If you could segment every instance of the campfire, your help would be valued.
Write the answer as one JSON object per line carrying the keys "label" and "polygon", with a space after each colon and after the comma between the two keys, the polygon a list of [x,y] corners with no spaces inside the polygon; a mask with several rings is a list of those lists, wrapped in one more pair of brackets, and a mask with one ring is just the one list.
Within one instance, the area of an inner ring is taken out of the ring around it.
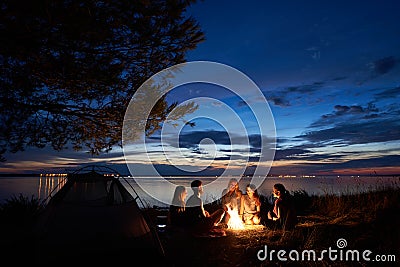
{"label": "campfire", "polygon": [[246,228],[244,226],[244,224],[238,213],[238,211],[236,208],[232,209],[228,206],[228,210],[227,211],[230,216],[230,218],[227,224],[228,229],[238,230]]}

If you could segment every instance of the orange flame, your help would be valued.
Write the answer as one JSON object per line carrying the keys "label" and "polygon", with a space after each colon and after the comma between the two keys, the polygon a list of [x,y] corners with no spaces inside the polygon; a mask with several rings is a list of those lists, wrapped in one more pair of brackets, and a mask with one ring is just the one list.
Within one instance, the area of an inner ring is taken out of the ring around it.
{"label": "orange flame", "polygon": [[227,224],[228,228],[228,229],[232,229],[236,230],[245,229],[244,224],[238,213],[238,211],[236,208],[232,209],[228,206],[228,210],[227,211],[230,216],[230,218]]}

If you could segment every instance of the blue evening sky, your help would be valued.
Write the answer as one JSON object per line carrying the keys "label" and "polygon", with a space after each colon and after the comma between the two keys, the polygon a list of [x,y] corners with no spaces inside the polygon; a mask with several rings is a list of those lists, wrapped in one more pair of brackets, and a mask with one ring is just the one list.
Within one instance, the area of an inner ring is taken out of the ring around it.
{"label": "blue evening sky", "polygon": [[[276,150],[271,173],[296,175],[305,174],[400,174],[400,105],[398,101],[400,93],[400,1],[277,1],[200,1],[188,9],[188,14],[196,18],[207,39],[187,54],[188,61],[211,61],[228,65],[246,74],[261,90],[268,102],[276,127]],[[260,140],[267,137],[261,135],[257,123],[250,109],[240,98],[224,88],[208,84],[191,84],[172,90],[167,100],[182,103],[193,98],[209,97],[198,102],[199,108],[191,116],[194,127],[184,126],[179,133],[179,148],[169,142],[167,130],[165,142],[160,144],[160,131],[149,139],[148,151],[137,151],[137,158],[131,162],[137,171],[136,175],[144,175],[142,158],[149,154],[154,165],[164,175],[182,174],[185,165],[197,168],[202,174],[217,175],[228,165],[233,169],[244,164],[251,170],[260,159]],[[28,149],[24,152],[7,155],[8,161],[0,164],[0,172],[35,172],[97,162],[123,167],[125,163],[121,150],[117,148],[110,153],[96,157],[80,152]],[[241,126],[234,121],[230,124],[232,112],[237,115],[247,131],[245,136],[235,127]],[[245,137],[249,140],[247,147],[242,141]],[[194,118],[196,114],[203,117]]]}

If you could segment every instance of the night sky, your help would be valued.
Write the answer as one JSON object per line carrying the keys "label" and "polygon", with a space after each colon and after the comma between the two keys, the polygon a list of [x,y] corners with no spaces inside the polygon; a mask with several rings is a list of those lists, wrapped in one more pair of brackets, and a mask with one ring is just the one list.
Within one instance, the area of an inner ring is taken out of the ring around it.
{"label": "night sky", "polygon": [[[187,55],[188,61],[209,61],[225,64],[247,75],[260,89],[265,98],[272,113],[276,130],[276,150],[271,174],[314,175],[333,175],[359,174],[372,175],[400,174],[400,105],[398,101],[400,94],[400,1],[246,1],[240,4],[230,1],[200,1],[188,9],[188,13],[198,21],[207,39]],[[137,151],[137,157],[130,159],[136,171],[135,175],[146,175],[143,158],[150,153],[152,162],[161,173],[170,175],[181,174],[186,165],[205,175],[218,175],[228,164],[234,169],[238,166],[254,166],[260,158],[260,141],[266,136],[261,136],[254,115],[243,100],[224,88],[208,84],[191,84],[170,91],[167,100],[181,103],[195,99],[200,108],[188,117],[196,126],[184,126],[179,133],[179,147],[174,146],[167,137],[161,144],[161,131],[149,137],[147,151]],[[106,155],[92,156],[84,152],[60,151],[29,148],[23,152],[5,155],[8,160],[0,165],[0,173],[21,172],[47,172],[88,163],[104,163],[124,171],[125,161],[121,149],[116,148]],[[236,114],[247,130],[247,136],[241,135],[235,124],[227,126],[232,112]],[[244,147],[239,141],[248,136],[248,147]]]}

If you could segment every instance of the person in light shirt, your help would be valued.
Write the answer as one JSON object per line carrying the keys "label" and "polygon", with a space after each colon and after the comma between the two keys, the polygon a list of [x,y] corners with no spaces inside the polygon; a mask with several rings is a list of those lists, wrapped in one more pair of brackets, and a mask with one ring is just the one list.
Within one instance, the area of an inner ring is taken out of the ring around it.
{"label": "person in light shirt", "polygon": [[255,185],[253,184],[248,184],[246,187],[246,194],[243,194],[242,199],[241,197],[240,213],[239,213],[243,220],[246,225],[259,225],[261,221],[260,214],[261,209],[261,205],[260,198]]}

